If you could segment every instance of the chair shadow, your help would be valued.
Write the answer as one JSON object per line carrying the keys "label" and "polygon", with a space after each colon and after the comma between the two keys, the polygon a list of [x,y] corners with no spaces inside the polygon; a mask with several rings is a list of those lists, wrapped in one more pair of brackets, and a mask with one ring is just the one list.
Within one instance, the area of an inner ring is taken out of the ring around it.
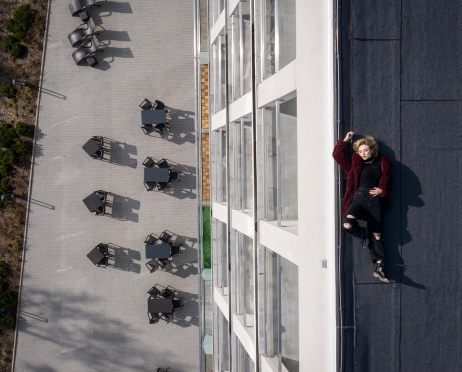
{"label": "chair shadow", "polygon": [[108,192],[108,196],[113,197],[111,202],[108,197],[108,202],[106,206],[106,216],[121,221],[129,221],[133,222],[138,223],[139,219],[139,215],[133,211],[139,210],[140,206],[140,201],[136,200],[116,194]]}
{"label": "chair shadow", "polygon": [[129,156],[132,155],[137,155],[137,148],[136,146],[114,140],[104,137],[104,142],[105,154],[101,160],[108,162],[115,165],[122,166],[126,166],[132,168],[137,168],[137,159]]}
{"label": "chair shadow", "polygon": [[166,132],[161,137],[167,140],[176,144],[182,144],[186,142],[193,143],[196,141],[194,120],[195,118],[195,113],[190,111],[182,110],[169,107],[171,120],[170,121],[170,131]]}
{"label": "chair shadow", "polygon": [[[189,198],[194,199],[197,197],[196,190],[196,168],[177,163],[174,161],[166,158],[166,159],[172,168],[172,171],[180,172],[180,180],[171,183],[171,187],[159,190],[156,192],[161,192],[170,195],[179,199],[184,199]],[[154,161],[158,161],[161,159],[153,158]]]}
{"label": "chair shadow", "polygon": [[199,295],[183,291],[178,291],[177,299],[183,297],[185,304],[183,308],[179,310],[175,311],[173,324],[177,325],[183,328],[187,328],[193,326],[199,327],[198,301],[198,296]]}
{"label": "chair shadow", "polygon": [[112,15],[112,13],[133,13],[129,2],[117,2],[108,0],[106,1],[99,1],[95,4],[100,5],[100,7],[90,7],[87,11],[94,21],[98,25],[103,23],[102,18],[108,17]]}
{"label": "chair shadow", "polygon": [[109,252],[115,256],[112,260],[112,267],[118,270],[124,271],[128,271],[133,272],[139,274],[141,273],[141,264],[133,262],[134,260],[139,261],[141,260],[141,252],[137,251],[127,248],[119,246],[113,243],[108,243]]}
{"label": "chair shadow", "polygon": [[133,54],[130,48],[125,48],[109,47],[110,42],[109,40],[109,44],[98,50],[104,52],[99,54],[97,58],[98,64],[93,68],[103,71],[107,71],[111,67],[110,65],[114,62],[116,58],[134,58]]}

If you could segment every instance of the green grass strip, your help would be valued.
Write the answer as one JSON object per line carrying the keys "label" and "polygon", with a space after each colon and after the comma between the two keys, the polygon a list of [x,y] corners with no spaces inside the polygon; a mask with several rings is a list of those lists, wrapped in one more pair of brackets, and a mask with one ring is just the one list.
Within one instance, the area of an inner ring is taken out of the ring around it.
{"label": "green grass strip", "polygon": [[211,268],[211,234],[210,211],[210,206],[204,206],[203,209],[203,250],[204,264],[204,268]]}

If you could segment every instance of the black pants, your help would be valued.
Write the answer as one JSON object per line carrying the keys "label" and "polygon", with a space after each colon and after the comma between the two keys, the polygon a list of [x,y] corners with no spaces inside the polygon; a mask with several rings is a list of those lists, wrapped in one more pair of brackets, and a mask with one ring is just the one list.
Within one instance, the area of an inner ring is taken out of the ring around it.
{"label": "black pants", "polygon": [[[382,229],[383,209],[380,197],[374,197],[368,193],[371,189],[360,187],[355,193],[351,203],[343,219],[344,224],[349,223],[351,228],[345,230],[354,236],[358,236],[360,229],[357,219],[366,220],[369,233],[381,233]],[[381,240],[377,240],[374,236],[370,236],[370,240],[372,241],[372,247],[370,243],[369,251],[373,264],[378,260],[385,260],[384,248]],[[347,218],[348,214],[353,216],[356,218]]]}

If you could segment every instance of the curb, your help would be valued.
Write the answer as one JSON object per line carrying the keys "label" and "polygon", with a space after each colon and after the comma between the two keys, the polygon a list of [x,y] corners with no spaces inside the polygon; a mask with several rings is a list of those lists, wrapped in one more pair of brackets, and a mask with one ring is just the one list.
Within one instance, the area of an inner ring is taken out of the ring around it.
{"label": "curb", "polygon": [[27,232],[30,207],[30,199],[32,187],[32,179],[35,156],[36,139],[38,124],[38,117],[43,77],[44,62],[46,50],[49,21],[51,2],[51,0],[48,0],[46,21],[46,25],[44,35],[43,47],[41,64],[40,79],[38,92],[34,134],[31,161],[29,184],[29,188],[26,213],[25,226],[23,245],[23,250],[20,276],[17,308],[15,329],[13,350],[12,351],[12,362],[11,371],[14,372],[17,343],[19,318],[20,302],[24,268],[26,249]]}

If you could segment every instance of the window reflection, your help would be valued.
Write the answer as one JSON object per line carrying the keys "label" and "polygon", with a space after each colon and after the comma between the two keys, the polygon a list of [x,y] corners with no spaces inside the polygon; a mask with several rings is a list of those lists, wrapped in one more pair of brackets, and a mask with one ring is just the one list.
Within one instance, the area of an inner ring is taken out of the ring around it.
{"label": "window reflection", "polygon": [[282,257],[265,248],[265,302],[266,334],[266,354],[281,371],[283,365],[288,372],[298,372],[299,360],[299,340],[298,295],[298,267],[294,264]]}
{"label": "window reflection", "polygon": [[273,220],[277,221],[279,226],[297,225],[298,215],[297,138],[297,99],[295,97],[287,101],[277,100],[273,106],[263,108],[263,133],[262,138],[263,144],[262,163],[264,171],[263,179],[264,205],[264,218],[268,220]]}
{"label": "window reflection", "polygon": [[296,32],[296,21],[295,17],[296,5],[296,0],[263,0],[262,19],[262,33],[263,45],[262,68],[263,68],[262,77],[265,78],[280,70],[295,59],[296,55],[296,46],[295,42]]}

